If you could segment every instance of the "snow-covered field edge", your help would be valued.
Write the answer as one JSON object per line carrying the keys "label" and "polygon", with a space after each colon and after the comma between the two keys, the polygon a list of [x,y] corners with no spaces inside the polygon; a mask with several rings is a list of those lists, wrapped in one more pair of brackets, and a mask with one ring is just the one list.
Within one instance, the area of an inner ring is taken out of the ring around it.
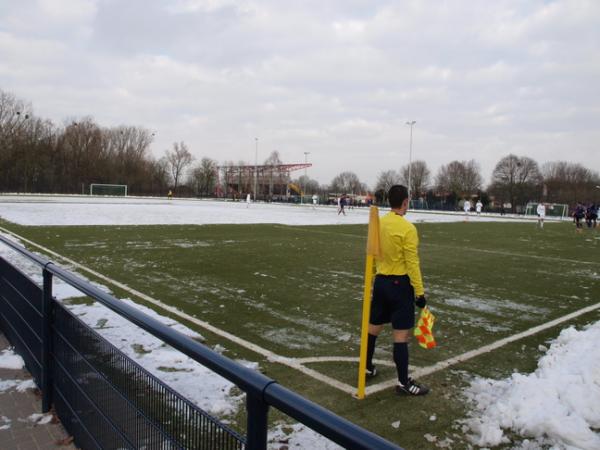
{"label": "snow-covered field edge", "polygon": [[[227,424],[244,404],[245,395],[232,383],[143,330],[97,302],[89,304],[68,301],[82,296],[81,292],[55,277],[53,285],[53,295],[78,318],[142,367],[207,412]],[[303,425],[291,422],[286,424],[277,422],[269,432],[269,449],[279,449],[283,441],[290,447],[303,448],[319,448],[330,450],[342,448]],[[0,256],[19,269],[41,287],[42,283],[41,268],[20,254],[0,242]],[[200,342],[205,340],[200,334],[179,323],[129,299],[120,299],[125,303],[179,332]],[[23,359],[11,350],[0,353],[0,367],[14,369],[23,367]],[[34,388],[34,381],[20,382],[0,379],[0,393],[10,389],[20,390]],[[258,370],[258,363],[238,360],[243,365]],[[218,344],[212,348],[219,353],[226,353],[226,349]],[[96,283],[91,283],[103,290],[110,293],[109,289]],[[16,239],[1,232],[0,235],[19,243]]]}

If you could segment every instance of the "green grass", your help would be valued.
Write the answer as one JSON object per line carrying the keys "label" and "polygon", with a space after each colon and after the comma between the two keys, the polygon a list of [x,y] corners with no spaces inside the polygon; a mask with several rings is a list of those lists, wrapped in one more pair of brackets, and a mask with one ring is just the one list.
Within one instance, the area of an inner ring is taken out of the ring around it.
{"label": "green grass", "polygon": [[[358,356],[366,226],[330,226],[298,227],[267,225],[71,227],[25,227],[1,223],[13,231],[116,280],[278,354],[291,357],[336,356]],[[437,317],[435,332],[438,348],[425,351],[413,343],[411,347],[411,364],[420,368],[504,338],[600,301],[600,234],[593,231],[577,235],[570,224],[548,224],[540,231],[531,223],[452,223],[448,224],[420,224],[422,272],[430,304]],[[424,439],[425,432],[454,441],[453,448],[466,448],[465,438],[456,421],[465,416],[466,407],[459,392],[472,376],[506,377],[515,370],[530,373],[541,355],[538,346],[553,338],[567,325],[582,325],[600,319],[598,311],[432,375],[423,380],[434,389],[426,398],[397,398],[389,391],[380,392],[360,401],[289,368],[266,361],[258,355],[200,329],[210,346],[219,343],[228,349],[225,355],[257,361],[266,374],[331,410],[409,449],[436,448]],[[356,363],[310,363],[309,367],[353,386],[356,382]],[[391,337],[388,331],[379,340],[376,358],[391,360]],[[393,378],[395,369],[383,367],[378,382]],[[277,420],[282,416],[274,411],[270,419]],[[400,428],[392,428],[391,423],[400,420]],[[116,295],[132,297],[114,288]]]}

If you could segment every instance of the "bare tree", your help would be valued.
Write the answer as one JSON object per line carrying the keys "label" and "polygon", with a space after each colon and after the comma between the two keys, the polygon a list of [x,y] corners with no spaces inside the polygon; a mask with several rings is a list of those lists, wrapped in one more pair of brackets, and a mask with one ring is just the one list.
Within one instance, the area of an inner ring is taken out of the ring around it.
{"label": "bare tree", "polygon": [[382,171],[378,176],[375,187],[375,190],[378,194],[379,201],[383,203],[383,202],[387,201],[387,195],[390,188],[394,185],[401,183],[401,176],[397,171],[393,170],[388,170],[386,171]]}
{"label": "bare tree", "polygon": [[472,195],[481,190],[482,182],[479,166],[473,159],[469,161],[453,161],[448,164],[441,167],[440,168],[436,177],[436,189],[442,193],[451,194],[459,197]]}
{"label": "bare tree", "polygon": [[63,127],[57,127],[50,121],[34,116],[31,106],[10,94],[0,90],[0,190],[10,190],[40,192],[80,192],[90,183],[128,184],[131,192],[154,192],[156,162],[148,153],[153,134],[143,128],[124,125],[112,128],[101,127],[90,117],[66,120]]}
{"label": "bare tree", "polygon": [[542,168],[542,172],[544,183],[545,200],[554,203],[562,203],[573,204],[579,201],[584,201],[588,199],[593,199],[597,194],[597,190],[596,186],[600,185],[600,175],[577,163],[571,163],[564,161],[557,161],[544,164]]}
{"label": "bare tree", "polygon": [[363,192],[363,186],[356,174],[352,172],[347,171],[339,174],[333,179],[330,185],[330,191],[337,193],[347,193],[358,194]]}
{"label": "bare tree", "polygon": [[61,148],[63,179],[67,191],[74,192],[80,192],[87,184],[95,182],[106,182],[96,175],[101,173],[104,163],[107,158],[103,131],[91,117],[86,117],[76,121],[74,120],[66,125],[58,144]]}
{"label": "bare tree", "polygon": [[207,157],[203,157],[198,165],[192,170],[191,177],[192,184],[195,188],[196,193],[199,195],[212,195],[215,191],[217,179],[217,161],[214,160]]}
{"label": "bare tree", "polygon": [[263,164],[266,166],[274,166],[283,164],[282,159],[281,161],[280,153],[276,150],[272,152],[271,153],[267,159],[266,158]]}
{"label": "bare tree", "polygon": [[173,151],[165,151],[165,156],[168,163],[169,170],[174,183],[174,190],[177,191],[181,179],[186,167],[190,165],[194,159],[183,140],[182,142],[173,144]]}
{"label": "bare tree", "polygon": [[496,165],[492,174],[492,181],[489,191],[503,202],[507,200],[511,203],[511,209],[514,213],[517,209],[517,205],[522,206],[528,201],[533,200],[539,200],[541,196],[541,189],[542,177],[537,164],[534,160],[528,157],[519,157],[513,154],[509,154],[501,159]]}
{"label": "bare tree", "polygon": [[427,190],[430,180],[430,172],[425,161],[418,160],[402,167],[400,171],[402,184],[408,187],[409,167],[411,167],[410,176],[411,187],[410,191],[413,197],[416,197],[422,194]]}

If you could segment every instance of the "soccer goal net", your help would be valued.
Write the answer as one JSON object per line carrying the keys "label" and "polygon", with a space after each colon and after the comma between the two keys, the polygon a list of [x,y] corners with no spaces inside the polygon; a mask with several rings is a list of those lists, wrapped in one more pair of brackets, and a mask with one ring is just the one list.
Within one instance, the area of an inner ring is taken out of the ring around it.
{"label": "soccer goal net", "polygon": [[[563,218],[568,216],[568,205],[564,204],[545,203],[546,209],[546,216]],[[530,215],[537,216],[537,208],[539,203],[528,203],[526,206],[525,215]]]}
{"label": "soccer goal net", "polygon": [[105,184],[90,184],[90,195],[118,196],[127,196],[128,189],[127,185]]}

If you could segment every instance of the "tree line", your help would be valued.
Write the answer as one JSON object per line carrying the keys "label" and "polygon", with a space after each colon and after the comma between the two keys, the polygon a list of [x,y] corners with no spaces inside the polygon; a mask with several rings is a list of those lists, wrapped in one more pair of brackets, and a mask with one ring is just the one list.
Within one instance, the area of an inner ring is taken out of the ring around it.
{"label": "tree line", "polygon": [[[171,188],[178,195],[213,196],[217,187],[217,161],[210,158],[194,159],[187,145],[183,142],[176,143],[159,158],[155,158],[149,150],[155,136],[153,131],[137,126],[102,127],[90,117],[66,121],[62,126],[35,115],[31,105],[0,89],[0,192],[83,193],[92,183],[125,184],[132,195],[164,195]],[[391,185],[401,183],[410,186],[413,197],[427,200],[429,207],[454,208],[462,198],[478,196],[486,205],[493,197],[497,203],[510,204],[513,210],[531,201],[573,204],[578,201],[595,201],[599,194],[600,175],[580,164],[563,161],[549,162],[539,166],[537,162],[529,157],[510,154],[500,159],[493,170],[491,182],[485,187],[479,164],[474,160],[462,161],[456,160],[441,166],[434,177],[424,161],[415,161],[396,170],[384,170],[379,175],[372,190],[353,172],[345,171],[335,176],[328,185],[322,185],[310,177],[302,176],[289,181],[301,186],[304,193],[310,195],[315,193],[325,197],[331,193],[365,195],[371,190],[379,202],[385,203],[387,191]],[[278,152],[274,152],[262,163],[266,165],[282,164]],[[234,165],[234,161],[227,161],[222,165]]]}
{"label": "tree line", "polygon": [[[585,202],[597,201],[600,196],[600,175],[580,164],[563,161],[547,162],[540,167],[536,161],[529,157],[510,154],[501,158],[494,167],[490,183],[485,187],[479,166],[475,160],[463,161],[456,160],[441,166],[434,178],[423,160],[412,162],[410,182],[414,198],[420,197],[427,200],[429,207],[435,206],[441,209],[455,208],[461,199],[478,197],[486,207],[493,197],[496,206],[505,205],[514,212],[519,212],[529,202],[563,203],[573,205],[580,201]],[[390,170],[381,172],[376,183],[375,193],[383,197],[391,185],[396,183],[409,184],[409,167],[407,164],[398,171]]]}

